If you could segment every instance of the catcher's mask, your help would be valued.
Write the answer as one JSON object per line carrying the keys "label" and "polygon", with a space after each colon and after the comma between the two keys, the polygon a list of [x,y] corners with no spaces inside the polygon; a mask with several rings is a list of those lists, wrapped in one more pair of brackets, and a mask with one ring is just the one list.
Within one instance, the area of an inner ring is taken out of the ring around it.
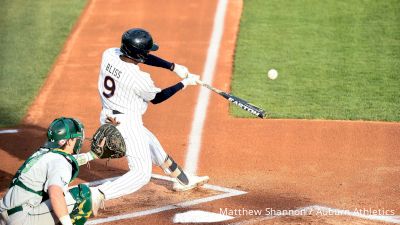
{"label": "catcher's mask", "polygon": [[150,51],[155,51],[159,49],[158,45],[154,43],[152,37],[149,32],[143,29],[139,28],[130,29],[123,33],[122,37],[120,50],[123,55],[136,61],[142,63],[147,59]]}
{"label": "catcher's mask", "polygon": [[77,138],[73,151],[75,155],[79,153],[83,143],[85,135],[84,134],[84,126],[78,119],[61,117],[54,120],[50,125],[47,132],[47,136],[48,140],[45,144],[45,147],[52,148],[62,148],[66,143],[68,139],[72,139]]}

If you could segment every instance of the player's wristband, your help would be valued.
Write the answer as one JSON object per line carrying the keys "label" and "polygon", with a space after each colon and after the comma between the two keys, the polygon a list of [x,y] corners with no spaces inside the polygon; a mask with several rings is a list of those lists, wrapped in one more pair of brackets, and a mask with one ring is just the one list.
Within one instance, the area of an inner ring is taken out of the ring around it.
{"label": "player's wristband", "polygon": [[87,153],[88,159],[88,161],[95,160],[93,159],[98,159],[99,157],[93,152],[91,151]]}
{"label": "player's wristband", "polygon": [[67,215],[69,214],[65,215],[59,218],[60,221],[62,225],[73,225],[72,221],[71,220],[69,215]]}
{"label": "player's wristband", "polygon": [[77,161],[79,165],[79,166],[87,164],[90,161],[98,158],[91,150],[90,152],[79,154],[73,155]]}

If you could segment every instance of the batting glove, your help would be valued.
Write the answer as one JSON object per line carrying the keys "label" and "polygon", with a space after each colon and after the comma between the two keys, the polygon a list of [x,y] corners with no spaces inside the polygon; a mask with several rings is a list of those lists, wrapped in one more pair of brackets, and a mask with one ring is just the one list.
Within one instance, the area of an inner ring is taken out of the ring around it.
{"label": "batting glove", "polygon": [[189,74],[191,75],[181,81],[184,86],[184,88],[189,85],[197,85],[197,81],[199,80],[199,76],[197,75]]}
{"label": "batting glove", "polygon": [[188,77],[189,73],[189,71],[187,67],[180,65],[175,63],[174,66],[174,70],[173,70],[177,75],[178,76],[182,79],[184,79]]}

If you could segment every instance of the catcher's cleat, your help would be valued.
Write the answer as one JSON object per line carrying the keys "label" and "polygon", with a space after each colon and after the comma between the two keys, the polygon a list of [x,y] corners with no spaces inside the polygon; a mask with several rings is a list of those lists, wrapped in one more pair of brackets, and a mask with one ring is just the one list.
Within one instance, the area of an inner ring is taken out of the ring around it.
{"label": "catcher's cleat", "polygon": [[104,209],[104,204],[105,198],[103,194],[101,193],[97,187],[90,187],[91,194],[92,200],[92,208],[93,216],[97,216],[98,212],[98,211],[100,208]]}
{"label": "catcher's cleat", "polygon": [[180,182],[174,182],[173,186],[173,190],[176,191],[180,192],[190,190],[194,188],[199,187],[208,182],[209,181],[209,177],[207,176],[190,176],[189,179],[189,183],[186,185],[185,185]]}

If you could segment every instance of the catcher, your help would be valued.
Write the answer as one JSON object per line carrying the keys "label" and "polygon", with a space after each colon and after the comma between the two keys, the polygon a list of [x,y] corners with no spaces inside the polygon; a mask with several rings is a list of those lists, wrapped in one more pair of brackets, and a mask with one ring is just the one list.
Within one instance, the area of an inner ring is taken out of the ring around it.
{"label": "catcher", "polygon": [[102,157],[109,158],[122,157],[125,153],[125,144],[118,131],[113,125],[107,124],[100,127],[93,136],[92,149],[89,153],[79,154],[85,137],[83,124],[78,119],[61,117],[53,121],[48,128],[47,137],[47,142],[25,161],[16,173],[8,190],[0,201],[0,225],[10,224],[17,225],[21,224],[38,225],[51,225],[60,223],[63,225],[81,225],[85,223],[95,209],[92,204],[92,194],[90,189],[86,184],[81,184],[68,190],[68,184],[76,178],[79,172],[79,166],[86,163],[91,160]]}

